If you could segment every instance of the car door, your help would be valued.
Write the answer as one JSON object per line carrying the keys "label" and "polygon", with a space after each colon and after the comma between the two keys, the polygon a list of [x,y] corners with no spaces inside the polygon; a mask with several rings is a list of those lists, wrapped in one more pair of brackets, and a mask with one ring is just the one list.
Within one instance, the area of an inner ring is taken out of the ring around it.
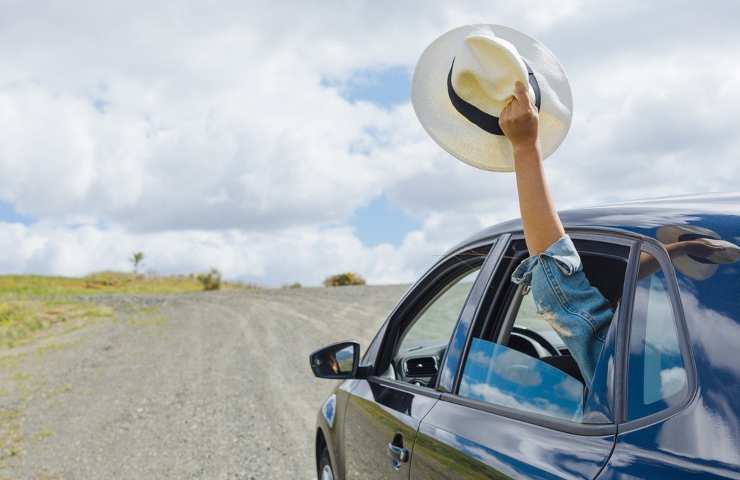
{"label": "car door", "polygon": [[617,332],[624,320],[620,304],[630,299],[625,277],[636,257],[635,240],[613,234],[609,236],[571,232],[589,278],[609,298],[614,300],[615,314],[591,385],[584,384],[577,366],[556,333],[538,315],[527,289],[509,282],[512,271],[527,254],[522,237],[513,237],[472,326],[464,336],[466,340],[458,357],[447,356],[438,388],[440,398],[421,422],[414,448],[411,473],[414,479],[503,478],[595,478],[608,460],[615,442],[614,401],[614,372]]}
{"label": "car door", "polygon": [[407,478],[418,425],[439,398],[439,393],[435,391],[437,367],[448,345],[451,333],[460,319],[471,318],[486,286],[485,281],[493,268],[488,259],[501,253],[488,242],[453,253],[440,262],[414,286],[392,314],[384,327],[384,335],[379,347],[371,352],[373,364],[364,366],[370,368],[372,373],[367,379],[353,380],[345,414],[344,438],[345,478],[350,479],[372,479]]}
{"label": "car door", "polygon": [[625,380],[625,399],[621,413],[622,419],[614,451],[599,479],[661,478],[682,479],[740,479],[740,441],[738,415],[737,380],[740,367],[736,359],[738,333],[740,277],[735,263],[714,264],[695,258],[677,257],[674,268],[663,249],[645,242],[642,253],[656,259],[661,267],[649,276],[639,275],[630,323]]}

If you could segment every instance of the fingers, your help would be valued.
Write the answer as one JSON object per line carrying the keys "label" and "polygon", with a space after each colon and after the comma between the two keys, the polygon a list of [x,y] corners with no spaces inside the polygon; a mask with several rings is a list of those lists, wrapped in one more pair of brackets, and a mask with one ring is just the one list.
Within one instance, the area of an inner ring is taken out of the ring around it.
{"label": "fingers", "polygon": [[520,122],[532,114],[534,107],[529,97],[527,87],[521,82],[518,81],[515,83],[514,96],[509,99],[499,115],[499,124],[504,132],[511,129],[514,122]]}
{"label": "fingers", "polygon": [[511,110],[513,102],[514,102],[514,97],[513,97],[508,100],[506,104],[502,110],[500,116],[502,117],[508,115]]}
{"label": "fingers", "polygon": [[515,84],[515,88],[514,95],[517,100],[523,105],[528,105],[531,103],[529,98],[527,89],[523,83],[518,80]]}
{"label": "fingers", "polygon": [[502,110],[499,115],[499,119],[498,123],[500,128],[505,131],[506,129],[506,124],[509,119],[509,114],[511,105],[513,102],[513,97],[506,105]]}

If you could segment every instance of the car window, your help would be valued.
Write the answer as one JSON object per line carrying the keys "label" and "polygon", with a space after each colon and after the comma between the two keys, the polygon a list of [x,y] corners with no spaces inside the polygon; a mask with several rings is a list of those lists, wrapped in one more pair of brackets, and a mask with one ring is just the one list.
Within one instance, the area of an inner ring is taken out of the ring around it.
{"label": "car window", "polygon": [[416,318],[401,336],[401,340],[394,357],[394,366],[396,379],[423,386],[431,386],[436,379],[436,375],[440,362],[469,293],[480,271],[480,266],[463,272],[451,282],[430,302],[417,314]]}
{"label": "car window", "polygon": [[522,345],[525,353],[540,356],[557,355],[561,353],[567,353],[567,349],[559,336],[542,315],[538,315],[532,294],[525,294],[520,290],[517,294],[521,296],[520,304],[516,313],[513,325],[506,342],[510,346],[514,344]]}
{"label": "car window", "polygon": [[643,252],[641,258],[640,279],[637,284],[632,315],[629,348],[628,379],[628,420],[636,419],[658,412],[684,399],[688,391],[688,379],[683,357],[672,303],[665,274],[659,267],[656,259],[647,252]]}
{"label": "car window", "polygon": [[479,272],[478,268],[454,282],[430,304],[425,309],[407,332],[401,344],[400,351],[405,351],[426,342],[432,342],[447,341],[450,336],[469,292]]}
{"label": "car window", "polygon": [[[476,321],[484,326],[473,332],[473,339],[468,350],[457,392],[459,396],[522,411],[579,423],[609,423],[611,417],[605,414],[607,408],[593,401],[594,393],[585,382],[578,366],[561,338],[544,315],[538,312],[532,295],[523,285],[515,285],[505,277],[508,286],[494,303],[487,318]],[[616,310],[620,299],[629,247],[591,243],[583,251],[576,242],[586,275],[592,286],[598,288]],[[501,266],[509,273],[522,259],[523,245],[511,252],[510,264]],[[605,369],[597,366],[591,388],[604,389],[605,382],[597,381],[596,375],[605,375]],[[594,416],[594,409],[598,409],[606,415]],[[606,397],[600,390],[598,396]]]}
{"label": "car window", "polygon": [[473,339],[464,368],[458,394],[463,397],[492,403],[502,406],[577,422],[582,420],[585,388],[575,362],[571,362],[576,371],[567,372],[544,361],[557,357],[570,358],[560,337],[537,311],[532,296],[522,288],[517,288],[508,307],[509,311],[497,343],[478,338]]}
{"label": "car window", "polygon": [[512,408],[573,421],[580,421],[583,413],[584,386],[581,382],[558,369],[529,355],[500,344],[476,338],[471,345],[460,385],[459,395],[464,397]]}

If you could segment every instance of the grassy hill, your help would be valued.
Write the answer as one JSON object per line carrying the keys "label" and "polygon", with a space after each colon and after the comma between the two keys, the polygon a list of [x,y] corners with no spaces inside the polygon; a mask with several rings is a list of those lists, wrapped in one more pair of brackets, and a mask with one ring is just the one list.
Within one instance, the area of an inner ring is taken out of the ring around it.
{"label": "grassy hill", "polygon": [[[194,292],[203,290],[203,286],[194,275],[184,276],[148,276],[117,272],[101,272],[82,277],[56,277],[33,275],[0,275],[0,348],[11,348],[27,342],[49,328],[62,325],[75,326],[93,320],[113,315],[111,308],[97,305],[94,301],[84,301],[74,297],[88,297],[103,294],[161,294]],[[221,289],[247,288],[246,285],[222,282]]]}

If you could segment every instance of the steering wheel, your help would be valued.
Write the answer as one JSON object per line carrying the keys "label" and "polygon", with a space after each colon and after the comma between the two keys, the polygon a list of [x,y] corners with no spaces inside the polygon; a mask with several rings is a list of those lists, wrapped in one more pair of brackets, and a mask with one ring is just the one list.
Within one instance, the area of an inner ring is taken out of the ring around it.
{"label": "steering wheel", "polygon": [[529,339],[535,342],[541,346],[552,356],[560,356],[561,354],[547,339],[538,333],[532,330],[524,328],[518,327],[513,327],[511,331],[512,333],[516,333]]}

